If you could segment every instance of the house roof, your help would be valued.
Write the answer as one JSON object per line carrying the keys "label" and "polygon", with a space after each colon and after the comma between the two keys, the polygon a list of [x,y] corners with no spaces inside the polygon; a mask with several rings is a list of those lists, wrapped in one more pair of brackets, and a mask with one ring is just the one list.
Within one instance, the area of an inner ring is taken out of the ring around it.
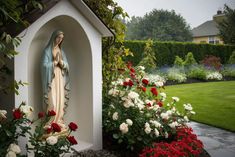
{"label": "house roof", "polygon": [[[109,36],[114,36],[114,34],[110,29],[92,10],[83,0],[69,0],[75,7],[75,8],[79,10],[82,15],[101,33],[101,35],[106,37]],[[29,12],[29,14],[24,15],[23,19],[29,22],[29,24],[32,24],[34,22],[49,10],[55,6],[55,5],[61,1],[62,0],[41,0],[41,2],[46,6],[42,9],[44,10],[34,9]],[[25,30],[25,28],[21,26],[16,28],[16,27],[15,23],[11,23],[6,27],[5,27],[3,31],[10,32],[14,36],[18,35],[24,28]]]}
{"label": "house roof", "polygon": [[214,36],[219,34],[219,29],[217,27],[217,23],[215,21],[211,20],[212,21],[207,21],[204,23],[200,25],[192,30],[193,36],[194,37],[212,36]]}

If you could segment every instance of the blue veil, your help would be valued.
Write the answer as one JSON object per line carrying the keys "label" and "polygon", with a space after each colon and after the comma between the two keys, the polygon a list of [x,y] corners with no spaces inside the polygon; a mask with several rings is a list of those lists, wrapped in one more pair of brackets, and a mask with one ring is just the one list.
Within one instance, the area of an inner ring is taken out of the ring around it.
{"label": "blue veil", "polygon": [[[41,74],[42,78],[43,94],[43,107],[44,111],[46,111],[48,103],[48,93],[50,92],[52,79],[54,78],[54,69],[52,53],[54,42],[57,36],[61,34],[63,34],[63,32],[59,30],[57,30],[53,32],[49,41],[44,49],[41,61]],[[62,53],[62,57],[64,65],[63,72],[64,81],[65,95],[65,105],[67,108],[68,104],[68,102],[69,96],[68,98],[69,90],[69,67],[67,59],[65,54],[62,48],[61,49],[61,44],[58,46],[60,46]]]}

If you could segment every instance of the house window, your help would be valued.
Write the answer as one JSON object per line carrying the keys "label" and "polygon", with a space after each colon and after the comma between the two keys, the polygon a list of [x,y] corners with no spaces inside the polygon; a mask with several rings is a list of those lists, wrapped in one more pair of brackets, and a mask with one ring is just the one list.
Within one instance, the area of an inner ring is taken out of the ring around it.
{"label": "house window", "polygon": [[209,43],[211,44],[215,44],[216,43],[215,38],[216,37],[213,36],[209,37]]}

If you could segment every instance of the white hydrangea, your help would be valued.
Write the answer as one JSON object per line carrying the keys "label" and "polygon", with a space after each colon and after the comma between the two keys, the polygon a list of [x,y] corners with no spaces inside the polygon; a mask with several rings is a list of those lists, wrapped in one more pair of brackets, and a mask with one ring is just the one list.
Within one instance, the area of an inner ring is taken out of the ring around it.
{"label": "white hydrangea", "polygon": [[212,72],[206,75],[206,77],[207,80],[222,80],[223,78],[222,74],[221,74],[218,72]]}
{"label": "white hydrangea", "polygon": [[124,123],[122,123],[119,127],[120,131],[124,134],[128,132],[128,124]]}
{"label": "white hydrangea", "polygon": [[112,116],[113,121],[114,120],[118,120],[118,112],[114,112]]}
{"label": "white hydrangea", "polygon": [[134,125],[133,124],[133,121],[130,119],[126,119],[126,123],[130,126]]}
{"label": "white hydrangea", "polygon": [[158,137],[159,136],[159,132],[158,129],[155,128],[154,131],[155,136]]}
{"label": "white hydrangea", "polygon": [[179,102],[180,99],[177,97],[172,97],[173,101],[178,102]]}
{"label": "white hydrangea", "polygon": [[0,110],[0,120],[3,119],[8,118],[6,117],[7,111],[6,110]]}
{"label": "white hydrangea", "polygon": [[58,141],[58,137],[56,136],[49,136],[46,140],[46,141],[49,145],[53,145],[57,143]]}
{"label": "white hydrangea", "polygon": [[193,106],[192,108],[191,104],[187,103],[189,104],[185,104],[183,105],[185,109],[185,110],[192,111],[193,110]]}
{"label": "white hydrangea", "polygon": [[11,144],[10,144],[7,151],[9,152],[10,151],[15,152],[13,153],[17,154],[21,153],[21,149],[20,148],[17,144],[13,143]]}

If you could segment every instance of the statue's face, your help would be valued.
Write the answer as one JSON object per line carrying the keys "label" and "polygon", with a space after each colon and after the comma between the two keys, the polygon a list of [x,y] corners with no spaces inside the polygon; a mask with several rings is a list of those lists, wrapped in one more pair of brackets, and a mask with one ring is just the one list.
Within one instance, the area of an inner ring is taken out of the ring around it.
{"label": "statue's face", "polygon": [[64,35],[63,34],[59,34],[56,38],[55,41],[55,45],[59,45],[62,41],[64,37]]}

